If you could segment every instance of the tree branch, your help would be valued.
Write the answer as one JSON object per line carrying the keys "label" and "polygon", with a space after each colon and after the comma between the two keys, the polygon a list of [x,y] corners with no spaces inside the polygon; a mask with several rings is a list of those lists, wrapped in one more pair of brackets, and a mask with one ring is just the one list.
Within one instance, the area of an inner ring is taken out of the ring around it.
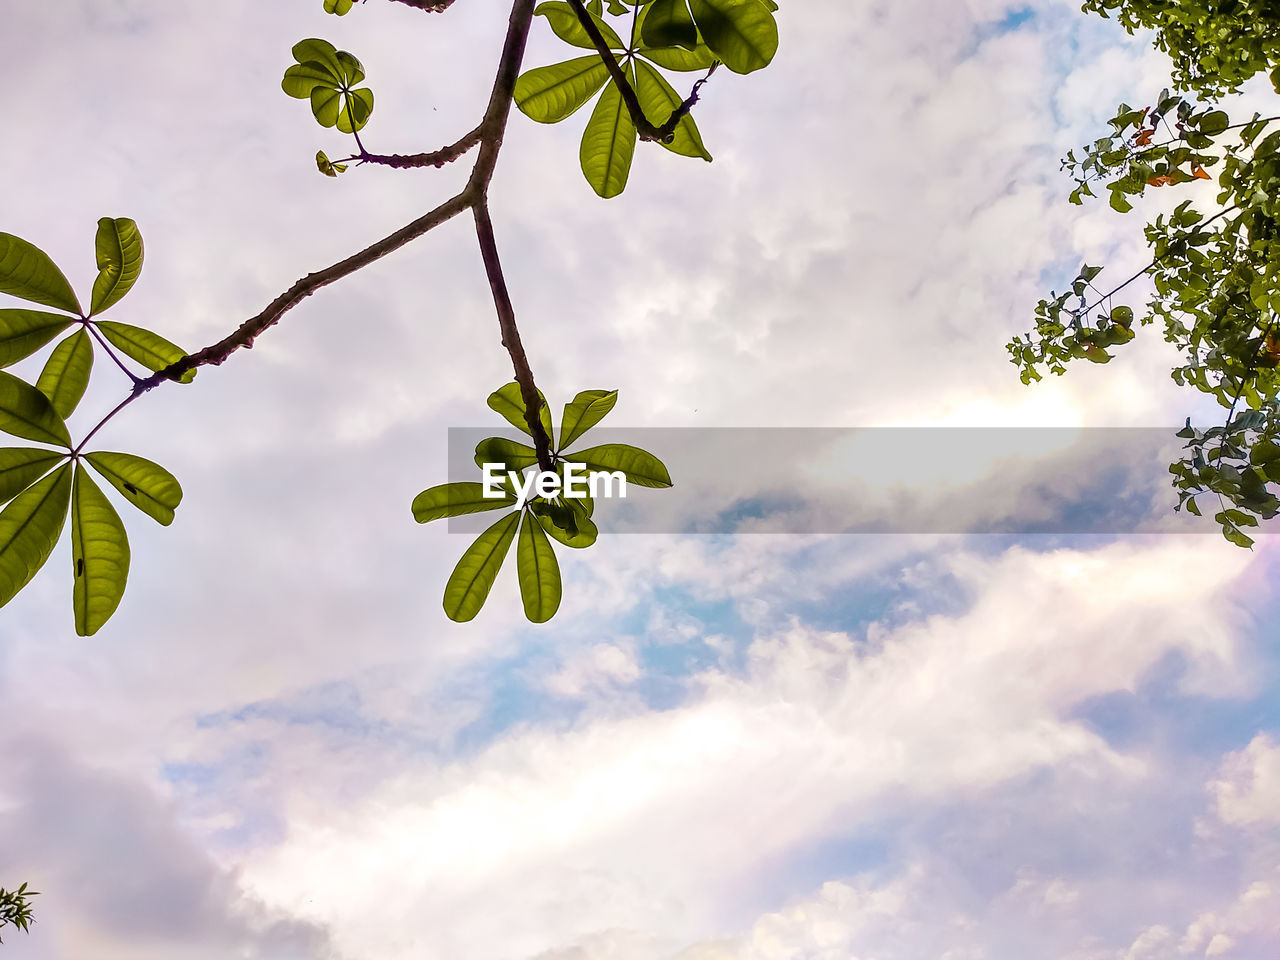
{"label": "tree branch", "polygon": [[456,142],[433,152],[408,155],[386,155],[372,154],[364,151],[350,159],[388,166],[397,169],[426,167],[430,166],[439,168],[460,158],[482,141],[482,128],[478,126]]}

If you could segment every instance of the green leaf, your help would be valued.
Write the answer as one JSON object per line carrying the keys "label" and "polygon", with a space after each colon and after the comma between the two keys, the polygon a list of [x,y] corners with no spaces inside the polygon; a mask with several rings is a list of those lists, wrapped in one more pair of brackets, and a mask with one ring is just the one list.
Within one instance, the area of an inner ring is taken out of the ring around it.
{"label": "green leaf", "polygon": [[[585,177],[598,195],[606,199],[617,196],[625,189],[638,135],[634,124],[616,85],[611,82],[601,96],[584,131],[580,148],[580,162]],[[624,69],[627,80],[634,85],[634,72],[629,63]]]}
{"label": "green leaf", "polygon": [[613,408],[616,403],[618,391],[591,390],[578,393],[572,402],[565,405],[561,423],[560,449],[566,448],[604,418]]}
{"label": "green leaf", "polygon": [[588,472],[608,472],[621,471],[629,482],[642,486],[656,488],[672,487],[672,482],[665,466],[659,459],[646,451],[626,444],[606,444],[563,455],[566,461],[584,464]]}
{"label": "green leaf", "polygon": [[[595,50],[594,45],[570,4],[561,0],[553,0],[538,5],[535,9],[534,14],[545,16],[551,28],[557,37],[572,45]],[[593,14],[593,21],[611,50],[624,50],[624,45],[614,30],[596,14]]]}
{"label": "green leaf", "polygon": [[338,89],[326,87],[317,87],[311,91],[310,100],[313,114],[321,125],[327,128],[331,128],[337,125],[339,115],[343,108],[343,96]]}
{"label": "green leaf", "polygon": [[1125,306],[1114,307],[1110,314],[1110,321],[1124,327],[1131,327],[1134,319],[1134,314],[1132,308]]}
{"label": "green leaf", "polygon": [[332,44],[322,39],[316,38],[308,38],[294,45],[291,52],[295,60],[300,64],[314,63],[329,74],[335,86],[339,84],[343,69],[338,57],[338,52]]}
{"label": "green leaf", "polygon": [[1199,131],[1206,136],[1215,136],[1222,133],[1228,128],[1230,121],[1228,114],[1220,110],[1214,110],[1204,115],[1200,120]]}
{"label": "green leaf", "polygon": [[143,265],[144,249],[143,242],[135,221],[127,218],[103,218],[99,220],[95,244],[97,265],[99,272],[93,287],[90,315],[99,314],[120,301],[136,283]]}
{"label": "green leaf", "polygon": [[1222,528],[1223,536],[1230,542],[1238,546],[1245,548],[1251,548],[1254,544],[1254,540],[1245,534],[1237,527],[1229,523],[1224,522]]}
{"label": "green leaf", "polygon": [[[157,372],[186,356],[186,351],[157,334],[143,328],[106,320],[95,323],[99,330],[109,342],[126,355],[153,372]],[[189,384],[197,372],[191,369],[181,376],[180,382]]]}
{"label": "green leaf", "polygon": [[31,448],[0,448],[0,504],[6,503],[37,480],[45,475],[65,455],[43,449]]}
{"label": "green leaf", "polygon": [[520,76],[514,90],[514,100],[517,106],[526,116],[540,123],[553,123],[561,121],[574,113],[609,80],[608,68],[597,54],[530,70]]}
{"label": "green leaf", "polygon": [[61,533],[65,520],[71,493],[71,464],[67,463],[20,494],[0,512],[0,607],[4,606],[24,587],[46,562]]}
{"label": "green leaf", "polygon": [[60,342],[51,353],[36,383],[36,388],[50,399],[56,412],[64,420],[71,416],[84,394],[89,382],[93,363],[93,343],[87,331],[83,328]]}
{"label": "green leaf", "polygon": [[92,636],[106,623],[118,606],[125,588],[130,560],[130,551],[124,526],[115,510],[87,471],[77,465],[74,477],[72,500],[73,603],[76,631],[79,636]]}
{"label": "green leaf", "polygon": [[425,523],[434,520],[488,511],[516,505],[518,497],[510,491],[509,484],[504,484],[505,494],[496,498],[484,496],[484,484],[480,482],[456,482],[434,486],[423,491],[415,497],[412,503],[412,512],[416,522]]}
{"label": "green leaf", "polygon": [[12,295],[28,301],[65,310],[78,316],[81,312],[80,305],[67,279],[56,265],[42,250],[22,239],[6,233],[0,233],[0,292]]}
{"label": "green leaf", "polygon": [[324,8],[325,12],[342,16],[346,15],[352,8],[354,0],[324,0]]}
{"label": "green leaf", "polygon": [[715,56],[706,44],[701,44],[693,51],[688,51],[678,47],[660,48],[643,48],[638,51],[639,55],[665,69],[685,72],[709,70],[717,61]]}
{"label": "green leaf", "polygon": [[546,622],[553,617],[559,606],[562,594],[561,576],[554,551],[540,522],[532,513],[525,510],[519,533],[519,542],[517,548],[517,570],[523,604],[527,619],[536,623]]}
{"label": "green leaf", "polygon": [[[652,66],[642,61],[635,61],[636,80],[635,91],[646,117],[657,126],[662,126],[684,100]],[[663,147],[677,154],[711,161],[712,157],[704,146],[694,119],[687,113],[676,126],[673,139],[670,143],[660,142]]]}
{"label": "green leaf", "polygon": [[537,463],[537,455],[535,449],[524,444],[505,438],[494,438],[483,439],[477,446],[475,452],[475,463],[482,468],[485,463],[502,464],[504,471],[519,471]]}
{"label": "green leaf", "polygon": [[154,462],[132,454],[99,451],[85,455],[84,459],[137,508],[163,525],[168,526],[174,518],[174,512],[182,500],[183,492],[178,480],[167,470]]}
{"label": "green leaf", "polygon": [[699,35],[686,0],[652,0],[640,29],[641,40],[646,46],[655,48],[679,46],[691,51],[697,49]]}
{"label": "green leaf", "polygon": [[353,55],[346,51],[340,50],[334,54],[339,65],[339,75],[343,85],[349,89],[360,83],[365,77],[365,72],[362,63]]}
{"label": "green leaf", "polygon": [[447,617],[457,622],[467,622],[474,618],[483,605],[509,550],[521,516],[520,512],[513,512],[490,527],[475,540],[459,560],[446,585],[443,604]]}
{"label": "green leaf", "polygon": [[[527,410],[518,381],[510,381],[489,396],[487,402],[488,406],[525,434],[532,436],[526,417]],[[539,419],[549,442],[553,442],[552,424],[550,410],[544,395],[539,389],[539,397],[542,404],[539,411]]]}
{"label": "green leaf", "polygon": [[371,116],[374,104],[374,93],[369,87],[352,90],[349,94],[344,94],[342,110],[338,115],[336,124],[339,131],[350,134],[364,128]]}
{"label": "green leaf", "polygon": [[585,549],[595,543],[598,537],[598,529],[584,503],[589,503],[589,497],[585,502],[576,498],[558,498],[553,502],[535,500],[531,505],[531,509],[549,535],[566,546],[576,549]]}
{"label": "green leaf", "polygon": [[70,448],[70,436],[65,424],[46,395],[34,387],[8,373],[0,371],[0,430],[22,438]]}
{"label": "green leaf", "polygon": [[348,165],[343,163],[333,163],[323,151],[318,151],[316,157],[317,167],[322,174],[331,177],[336,177],[348,169]]}
{"label": "green leaf", "polygon": [[0,313],[0,368],[6,367],[34,353],[71,325],[73,319],[64,315],[24,309],[2,309]]}
{"label": "green leaf", "polygon": [[321,64],[312,62],[290,66],[285,72],[281,85],[285,94],[298,99],[309,99],[315,90],[320,89],[337,90],[338,80],[328,69]]}
{"label": "green leaf", "polygon": [[772,61],[778,46],[778,31],[773,14],[761,0],[690,0],[692,14],[703,37],[710,48],[732,72],[744,74],[764,68]]}

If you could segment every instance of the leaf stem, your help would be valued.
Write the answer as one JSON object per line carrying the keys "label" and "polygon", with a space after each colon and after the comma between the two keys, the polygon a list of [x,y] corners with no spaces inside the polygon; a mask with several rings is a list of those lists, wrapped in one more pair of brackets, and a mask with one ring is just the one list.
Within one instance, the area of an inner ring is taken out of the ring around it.
{"label": "leaf stem", "polygon": [[89,331],[119,368],[126,374],[135,386],[142,380],[126,367],[106,339],[92,322],[85,320],[84,325]]}

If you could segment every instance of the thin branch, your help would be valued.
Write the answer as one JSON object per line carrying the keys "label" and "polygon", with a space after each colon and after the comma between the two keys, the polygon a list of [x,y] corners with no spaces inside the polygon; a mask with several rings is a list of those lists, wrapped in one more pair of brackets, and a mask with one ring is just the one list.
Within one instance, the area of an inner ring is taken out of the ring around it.
{"label": "thin branch", "polygon": [[658,141],[670,143],[674,136],[675,129],[683,118],[698,101],[701,87],[710,77],[719,63],[713,63],[706,76],[695,84],[690,94],[672,113],[665,123],[656,127],[645,115],[637,95],[619,65],[616,57],[596,25],[593,18],[580,0],[568,0],[578,19],[603,61],[627,108],[641,140]]}
{"label": "thin branch", "polygon": [[98,422],[71,452],[73,458],[79,455],[81,451],[89,442],[107,423],[145,391],[142,386],[143,381],[136,381],[133,391],[122,401]]}
{"label": "thin branch", "polygon": [[140,382],[138,387],[145,392],[168,380],[177,380],[186,372],[208,364],[219,365],[240,347],[251,348],[256,337],[279,321],[285,313],[314,292],[351,274],[396,250],[467,209],[471,203],[464,193],[457,195],[426,214],[357,253],[331,266],[302,278],[269,304],[261,313],[245,322],[234,332],[220,341],[181,359]]}
{"label": "thin branch", "polygon": [[119,368],[128,376],[132,383],[136,385],[140,379],[124,365],[115,351],[93,323],[87,321],[83,324],[89,331]]}
{"label": "thin branch", "polygon": [[453,144],[432,152],[407,155],[382,155],[365,152],[350,159],[392,167],[397,169],[429,167],[439,168],[460,158],[482,141],[482,127],[478,126]]}
{"label": "thin branch", "polygon": [[398,2],[425,12],[442,12],[448,9],[455,0],[394,0],[394,2]]}
{"label": "thin branch", "polygon": [[520,385],[526,412],[526,421],[533,436],[540,470],[551,473],[553,466],[550,444],[540,421],[541,398],[534,382],[533,375],[522,345],[510,297],[505,282],[486,200],[475,205],[474,212],[477,232],[482,256],[493,295],[502,334],[502,342],[511,357],[517,381]]}

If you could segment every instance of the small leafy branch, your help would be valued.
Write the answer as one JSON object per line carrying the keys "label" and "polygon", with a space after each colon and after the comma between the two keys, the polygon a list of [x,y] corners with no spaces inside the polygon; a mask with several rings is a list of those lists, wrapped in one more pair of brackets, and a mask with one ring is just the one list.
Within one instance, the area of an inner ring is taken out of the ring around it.
{"label": "small leafy branch", "polygon": [[[718,65],[740,75],[764,68],[779,45],[774,0],[609,0],[607,10],[602,0],[515,0],[488,104],[477,126],[452,143],[424,154],[378,154],[367,150],[361,137],[374,112],[375,99],[358,58],[318,37],[298,42],[281,84],[286,95],[307,100],[319,124],[352,137],[355,152],[334,161],[319,150],[316,167],[330,178],[367,163],[407,169],[444,166],[477,151],[463,191],[375,243],[295,283],[217,343],[190,354],[151,330],[104,318],[138,281],[143,263],[143,241],[136,223],[126,218],[103,218],[96,237],[98,274],[86,312],[62,272],[43,250],[23,239],[0,232],[0,292],[52,310],[0,309],[0,430],[41,446],[0,448],[0,608],[7,604],[46,564],[70,515],[76,633],[91,636],[107,622],[121,602],[129,569],[129,545],[122,520],[89,471],[96,472],[127,501],[163,525],[172,522],[183,491],[171,473],[140,455],[87,449],[97,432],[140,397],[168,382],[190,383],[199,367],[220,364],[261,335],[307,297],[375,262],[462,213],[470,212],[514,380],[489,401],[532,438],[532,448],[493,438],[490,452],[546,474],[565,469],[566,456],[600,471],[620,471],[640,486],[671,486],[665,467],[653,455],[615,443],[568,455],[560,452],[613,407],[617,392],[585,391],[568,404],[556,447],[548,410],[524,351],[492,226],[488,196],[512,103],[539,123],[562,121],[599,93],[581,142],[580,165],[590,185],[601,197],[616,197],[626,186],[637,141],[654,141],[674,153],[711,160],[690,111]],[[446,586],[445,611],[459,621],[479,612],[522,517],[518,562],[526,614],[538,623],[550,618],[560,604],[559,574],[547,535],[569,547],[585,547],[595,540],[591,503],[536,496],[516,505],[518,511],[478,538]],[[66,424],[85,394],[99,350],[129,379],[130,391],[76,443]],[[543,17],[557,37],[592,54],[521,73],[525,46],[535,15]],[[418,520],[469,512],[455,484],[428,489],[414,503]],[[2,369],[27,359],[70,330],[48,355],[38,379],[30,383]],[[657,70],[706,71],[683,99]],[[425,12],[442,13],[454,0],[393,0]],[[354,9],[353,0],[324,0],[324,10],[341,17]]]}
{"label": "small leafy branch", "polygon": [[1071,360],[1111,361],[1110,349],[1134,340],[1134,308],[1114,302],[1118,293],[1146,276],[1155,287],[1139,325],[1162,322],[1165,340],[1177,347],[1185,361],[1171,371],[1174,382],[1210,395],[1227,411],[1223,423],[1201,431],[1188,421],[1179,433],[1188,452],[1169,468],[1182,507],[1199,516],[1198,496],[1211,493],[1219,502],[1215,517],[1228,541],[1247,548],[1255,541],[1243,531],[1280,513],[1274,485],[1280,483],[1280,167],[1280,115],[1235,122],[1211,101],[1266,68],[1280,93],[1280,22],[1272,10],[1240,1],[1225,4],[1090,0],[1084,9],[1104,12],[1117,8],[1126,27],[1158,26],[1157,45],[1173,55],[1179,85],[1208,99],[1201,104],[1164,90],[1149,107],[1135,109],[1123,103],[1110,123],[1114,132],[1062,161],[1077,183],[1069,201],[1079,204],[1105,186],[1113,209],[1126,214],[1147,190],[1217,182],[1216,210],[1206,215],[1186,199],[1170,214],[1156,216],[1144,229],[1153,257],[1143,268],[1108,290],[1094,285],[1103,268],[1084,264],[1068,291],[1039,301],[1034,332],[1013,337],[1006,347],[1025,384],[1042,379],[1041,368],[1061,376]]}
{"label": "small leafy branch", "polygon": [[25,882],[12,892],[0,887],[0,930],[9,925],[28,933],[30,924],[35,923],[28,898],[40,895],[37,891],[28,890]]}

